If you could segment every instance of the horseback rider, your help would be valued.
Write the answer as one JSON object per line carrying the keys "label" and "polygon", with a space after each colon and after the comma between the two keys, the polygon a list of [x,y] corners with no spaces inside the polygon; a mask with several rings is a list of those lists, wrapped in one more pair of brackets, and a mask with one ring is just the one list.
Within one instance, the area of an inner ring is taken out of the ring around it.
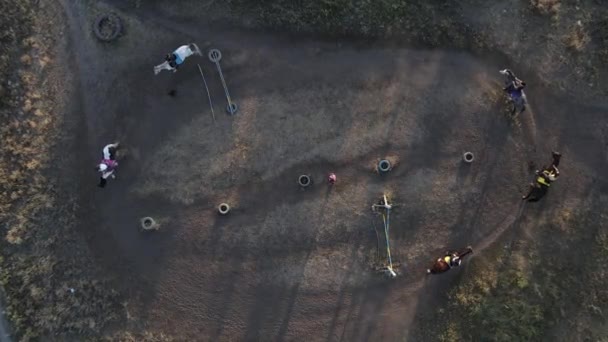
{"label": "horseback rider", "polygon": [[167,54],[163,63],[154,67],[155,74],[157,74],[163,70],[168,70],[176,72],[179,66],[184,63],[185,59],[193,55],[201,55],[200,49],[198,47],[194,42],[190,44],[181,46],[171,53]]}
{"label": "horseback rider", "polygon": [[466,248],[458,251],[446,251],[444,256],[436,260],[431,268],[427,269],[427,274],[438,274],[443,273],[448,271],[454,267],[460,266],[464,257],[474,251],[470,246]]}
{"label": "horseback rider", "polygon": [[107,182],[107,178],[112,177],[110,178],[115,179],[114,173],[119,163],[116,160],[116,151],[120,143],[115,143],[113,144],[109,144],[104,147],[102,151],[103,157],[99,164],[96,166],[96,170],[101,173],[100,177],[100,181],[98,187],[104,188]]}
{"label": "horseback rider", "polygon": [[507,79],[505,83],[504,91],[508,93],[513,103],[513,107],[512,114],[515,114],[517,108],[521,108],[519,113],[525,112],[526,107],[527,99],[525,94],[523,90],[527,84],[525,82],[515,76],[515,75],[512,71],[508,69],[500,70],[500,73],[507,76]]}
{"label": "horseback rider", "polygon": [[529,184],[529,191],[526,195],[522,196],[522,200],[527,200],[531,202],[536,202],[545,195],[552,182],[556,180],[560,173],[556,170],[543,170],[542,172],[536,171],[536,176],[535,182]]}
{"label": "horseback rider", "polygon": [[526,195],[522,196],[522,200],[527,200],[528,198],[531,203],[537,201],[545,195],[552,182],[556,181],[560,174],[558,167],[561,157],[561,153],[553,151],[552,154],[553,159],[552,164],[548,167],[543,167],[542,171],[536,170],[535,172],[536,176],[535,183],[531,183],[529,191]]}
{"label": "horseback rider", "polygon": [[195,44],[191,44],[187,45],[183,45],[177,48],[174,52],[167,55],[165,59],[173,69],[174,73],[178,67],[183,64],[186,58],[196,53],[199,54],[198,49]]}
{"label": "horseback rider", "polygon": [[560,174],[557,165],[559,165],[559,161],[561,156],[561,154],[557,152],[552,152],[553,159],[553,163],[548,167],[543,167],[543,170],[539,172],[537,169],[536,174],[546,180],[550,183],[556,181]]}
{"label": "horseback rider", "polygon": [[[459,253],[446,251],[446,255],[443,258],[443,261],[449,266],[449,268],[460,266],[462,261],[458,254]],[[442,259],[438,259],[441,260],[442,260]]]}

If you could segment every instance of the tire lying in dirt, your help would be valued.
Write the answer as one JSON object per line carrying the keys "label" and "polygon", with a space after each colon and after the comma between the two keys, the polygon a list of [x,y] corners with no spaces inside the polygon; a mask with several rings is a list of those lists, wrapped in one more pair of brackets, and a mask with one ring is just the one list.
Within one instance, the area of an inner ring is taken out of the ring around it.
{"label": "tire lying in dirt", "polygon": [[472,163],[474,160],[474,156],[472,152],[465,152],[463,155],[463,161],[466,163]]}
{"label": "tire lying in dirt", "polygon": [[226,215],[228,214],[230,210],[230,206],[226,203],[221,203],[218,207],[218,211],[220,215]]}
{"label": "tire lying in dirt", "polygon": [[116,39],[122,31],[122,23],[120,18],[115,14],[104,14],[97,17],[95,21],[93,29],[95,34],[98,39],[105,42],[109,42]]}
{"label": "tire lying in dirt", "polygon": [[391,169],[391,165],[390,161],[384,159],[378,162],[377,168],[380,173],[385,173],[390,171]]}
{"label": "tire lying in dirt", "polygon": [[298,185],[299,183],[300,187],[305,188],[309,187],[312,183],[312,180],[310,176],[306,175],[300,175],[298,179]]}
{"label": "tire lying in dirt", "polygon": [[149,217],[144,217],[140,219],[141,228],[146,231],[157,230],[159,229],[159,225],[157,223],[153,218]]}

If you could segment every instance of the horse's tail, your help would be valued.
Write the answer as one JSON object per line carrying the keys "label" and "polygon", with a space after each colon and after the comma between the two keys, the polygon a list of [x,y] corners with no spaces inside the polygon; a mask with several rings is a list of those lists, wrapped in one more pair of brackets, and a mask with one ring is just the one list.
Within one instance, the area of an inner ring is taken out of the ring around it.
{"label": "horse's tail", "polygon": [[442,273],[446,271],[447,269],[442,268],[442,267],[435,264],[432,267],[426,270],[426,275],[433,275]]}

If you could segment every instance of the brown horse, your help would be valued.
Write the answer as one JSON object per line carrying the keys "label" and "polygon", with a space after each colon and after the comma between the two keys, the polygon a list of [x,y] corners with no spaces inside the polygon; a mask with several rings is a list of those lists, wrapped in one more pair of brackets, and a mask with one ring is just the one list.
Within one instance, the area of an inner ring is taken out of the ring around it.
{"label": "brown horse", "polygon": [[466,248],[459,251],[446,251],[445,256],[437,259],[431,268],[427,270],[427,274],[438,274],[443,273],[449,270],[453,267],[459,266],[463,258],[474,251],[470,246]]}

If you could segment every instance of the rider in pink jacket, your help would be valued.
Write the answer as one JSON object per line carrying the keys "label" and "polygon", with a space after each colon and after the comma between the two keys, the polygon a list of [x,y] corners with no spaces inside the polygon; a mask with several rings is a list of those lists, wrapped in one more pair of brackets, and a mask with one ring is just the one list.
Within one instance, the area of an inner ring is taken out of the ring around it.
{"label": "rider in pink jacket", "polygon": [[119,163],[116,160],[116,151],[120,143],[115,143],[106,145],[102,150],[103,158],[100,162],[96,167],[96,170],[101,173],[100,178],[99,187],[104,188],[107,182],[107,178],[112,177],[114,180],[115,176],[114,173]]}

